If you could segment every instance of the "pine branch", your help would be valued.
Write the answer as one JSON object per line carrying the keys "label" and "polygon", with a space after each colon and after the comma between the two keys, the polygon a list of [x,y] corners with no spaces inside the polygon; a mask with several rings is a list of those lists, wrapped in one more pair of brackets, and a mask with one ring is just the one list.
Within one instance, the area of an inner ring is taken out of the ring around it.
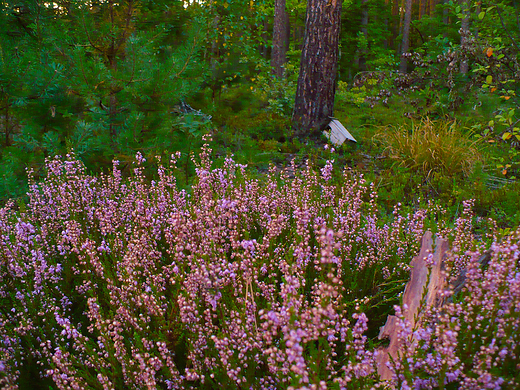
{"label": "pine branch", "polygon": [[87,29],[84,16],[83,17],[83,27],[88,41],[91,47],[98,51],[104,55],[105,53],[105,51],[95,45],[94,44],[91,39]]}
{"label": "pine branch", "polygon": [[121,47],[125,42],[126,44],[127,37],[127,33],[130,29],[130,24],[131,18],[133,11],[132,4],[133,6],[133,2],[132,0],[128,2],[129,4],[127,12],[126,24],[121,37],[115,50],[115,52],[118,52]]}

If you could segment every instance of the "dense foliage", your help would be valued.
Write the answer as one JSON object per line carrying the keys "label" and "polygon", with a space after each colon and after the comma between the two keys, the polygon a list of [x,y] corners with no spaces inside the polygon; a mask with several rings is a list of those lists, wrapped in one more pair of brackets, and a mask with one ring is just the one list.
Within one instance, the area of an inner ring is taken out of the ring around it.
{"label": "dense foliage", "polygon": [[20,175],[27,168],[33,168],[38,175],[45,158],[72,149],[93,169],[109,165],[115,155],[122,161],[131,159],[137,149],[160,154],[171,148],[175,137],[173,128],[179,128],[178,120],[173,112],[182,99],[194,93],[203,80],[203,69],[199,59],[204,29],[200,28],[201,20],[192,19],[188,28],[181,19],[185,12],[180,2],[168,4],[143,1],[103,2],[94,7],[82,1],[64,3],[52,3],[55,7],[39,2],[30,2],[19,4],[2,3],[1,15],[2,19],[0,39],[1,99],[5,136],[2,143],[2,169],[4,196],[19,195]]}
{"label": "dense foliage", "polygon": [[[45,157],[71,150],[94,172],[109,167],[114,157],[126,165],[138,150],[146,156],[167,155],[173,150],[183,151],[182,159],[189,165],[189,154],[200,142],[200,135],[209,131],[223,132],[231,152],[238,154],[243,143],[254,139],[245,149],[292,150],[299,148],[286,143],[291,134],[288,123],[294,102],[305,20],[305,2],[287,1],[286,27],[289,33],[284,78],[273,77],[269,65],[274,6],[269,0],[233,0],[204,3],[193,1],[108,0],[90,3],[81,1],[25,2],[2,2],[0,10],[0,125],[3,135],[0,145],[0,197],[4,200],[26,192],[25,168],[33,168],[37,177],[41,173]],[[398,1],[368,0],[345,0],[343,5],[338,89],[335,110],[341,120],[352,117],[355,107],[368,108],[380,104],[395,110],[388,123],[395,123],[401,114],[416,118],[459,118],[490,146],[486,161],[494,173],[509,179],[518,177],[518,150],[519,140],[517,106],[519,64],[518,8],[513,1],[413,1],[407,74],[397,74],[403,23]],[[355,126],[374,125],[369,118],[379,115],[365,113],[356,119]],[[257,143],[274,139],[271,147]],[[469,20],[469,27],[460,29],[464,20]],[[188,101],[196,110],[185,110]],[[194,175],[191,165],[186,176]]]}

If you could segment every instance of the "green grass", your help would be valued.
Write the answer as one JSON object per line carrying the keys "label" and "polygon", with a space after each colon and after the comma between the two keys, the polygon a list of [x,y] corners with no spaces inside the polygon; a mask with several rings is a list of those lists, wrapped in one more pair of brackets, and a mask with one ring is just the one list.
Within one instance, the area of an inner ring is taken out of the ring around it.
{"label": "green grass", "polygon": [[471,134],[466,134],[461,130],[456,122],[434,121],[426,118],[417,123],[412,121],[411,127],[403,125],[382,127],[376,134],[375,140],[383,145],[385,154],[398,165],[408,168],[425,177],[437,173],[449,177],[468,177],[473,171],[477,164],[481,163],[483,159],[478,149],[476,138],[471,139]]}

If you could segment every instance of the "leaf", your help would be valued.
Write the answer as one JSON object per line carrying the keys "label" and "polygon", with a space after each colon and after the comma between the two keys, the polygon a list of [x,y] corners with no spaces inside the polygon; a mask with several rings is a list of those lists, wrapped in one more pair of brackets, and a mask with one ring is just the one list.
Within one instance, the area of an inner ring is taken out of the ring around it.
{"label": "leaf", "polygon": [[490,90],[490,92],[493,92],[497,90],[497,88],[496,87],[492,87]]}
{"label": "leaf", "polygon": [[502,139],[505,140],[507,140],[511,138],[512,137],[512,133],[508,132],[506,132],[502,135]]}
{"label": "leaf", "polygon": [[493,80],[493,77],[490,75],[489,74],[486,78],[486,82],[487,84],[491,84]]}
{"label": "leaf", "polygon": [[483,11],[479,13],[478,17],[481,21],[485,16],[486,12],[484,11]]}
{"label": "leaf", "polygon": [[504,169],[502,172],[503,175],[507,175],[507,171],[508,173],[507,169]]}
{"label": "leaf", "polygon": [[22,107],[26,105],[27,103],[27,99],[24,97],[20,97],[22,98],[16,98],[18,99],[14,100],[13,105],[15,107]]}
{"label": "leaf", "polygon": [[492,48],[488,48],[486,51],[486,53],[487,57],[491,57],[493,54],[493,50]]}

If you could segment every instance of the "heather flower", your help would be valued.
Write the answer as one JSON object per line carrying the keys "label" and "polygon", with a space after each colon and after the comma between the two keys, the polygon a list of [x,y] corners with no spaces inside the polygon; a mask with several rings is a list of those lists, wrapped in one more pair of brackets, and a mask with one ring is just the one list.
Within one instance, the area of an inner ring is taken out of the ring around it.
{"label": "heather flower", "polygon": [[[389,314],[408,274],[410,260],[416,254],[431,208],[403,215],[399,205],[386,223],[377,209],[375,188],[347,169],[339,182],[334,174],[332,159],[319,171],[310,164],[293,178],[275,175],[273,168],[264,178],[249,178],[247,168],[226,157],[221,168],[212,168],[211,149],[206,142],[196,163],[197,180],[191,189],[179,190],[175,178],[177,154],[172,155],[167,167],[158,166],[156,181],[145,177],[146,157],[139,153],[129,178],[124,177],[116,160],[110,173],[92,177],[72,154],[47,160],[47,177],[40,183],[31,183],[26,211],[19,212],[11,201],[0,212],[0,339],[0,386],[15,387],[24,361],[36,362],[32,372],[58,388],[169,388],[215,387],[264,389],[285,388],[369,388],[382,386],[375,373],[375,352],[369,337],[376,327],[374,317]],[[498,388],[512,385],[511,368],[518,364],[520,288],[518,233],[491,247],[492,257],[486,268],[478,261],[481,250],[471,242],[471,201],[452,232],[443,225],[442,233],[457,243],[448,260],[451,280],[458,269],[466,278],[461,293],[414,328],[403,321],[400,335],[408,346],[394,366],[394,386],[431,388],[442,384],[455,384],[463,388]]]}

